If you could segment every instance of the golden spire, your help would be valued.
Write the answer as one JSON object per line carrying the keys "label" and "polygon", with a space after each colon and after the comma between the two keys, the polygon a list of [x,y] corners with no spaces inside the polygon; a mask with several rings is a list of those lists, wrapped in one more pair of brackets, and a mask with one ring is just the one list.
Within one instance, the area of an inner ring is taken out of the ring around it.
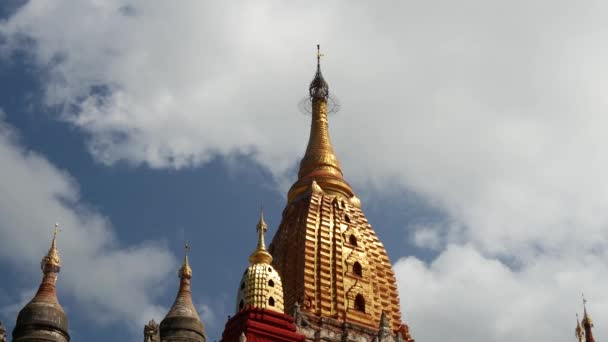
{"label": "golden spire", "polygon": [[314,78],[310,84],[309,89],[309,94],[312,104],[312,119],[309,140],[305,154],[301,161],[298,176],[298,180],[292,187],[289,192],[288,196],[289,202],[309,188],[312,180],[316,180],[322,188],[330,193],[339,193],[348,197],[353,197],[353,191],[343,178],[343,174],[338,159],[335,154],[329,135],[328,122],[327,116],[329,91],[327,82],[325,81],[321,72],[320,63],[320,58],[324,55],[320,53],[320,46],[317,44],[317,70]]}
{"label": "golden spire", "polygon": [[254,252],[250,255],[249,260],[251,264],[260,263],[270,264],[273,259],[269,252],[266,249],[264,239],[264,235],[267,230],[267,225],[264,219],[263,210],[260,211],[260,216],[258,224],[257,223],[258,241],[257,246]]}
{"label": "golden spire", "polygon": [[61,260],[57,249],[56,240],[59,231],[60,233],[59,224],[55,222],[53,236],[51,246],[46,256],[43,257],[41,263],[41,268],[44,273],[51,272],[55,272],[55,273],[59,272],[61,265]]}
{"label": "golden spire", "polygon": [[185,251],[184,256],[184,260],[182,265],[179,271],[179,277],[182,278],[191,278],[192,276],[192,270],[189,264],[188,256],[191,249],[189,242],[186,242],[184,247]]}
{"label": "golden spire", "polygon": [[266,249],[264,239],[264,235],[267,230],[267,225],[264,219],[263,211],[261,209],[259,220],[257,224],[258,240],[257,246],[253,253],[249,257],[250,264],[244,273],[237,294],[237,312],[250,307],[272,310],[282,313],[284,312],[284,301],[281,277],[271,264],[273,258]]}

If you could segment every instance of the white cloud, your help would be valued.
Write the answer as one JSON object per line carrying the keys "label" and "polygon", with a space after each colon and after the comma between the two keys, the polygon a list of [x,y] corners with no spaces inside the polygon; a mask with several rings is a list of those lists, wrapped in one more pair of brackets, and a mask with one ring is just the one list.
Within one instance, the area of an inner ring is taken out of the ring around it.
{"label": "white cloud", "polygon": [[[126,246],[119,245],[109,221],[99,213],[86,207],[81,201],[76,183],[67,173],[58,169],[43,157],[20,146],[15,131],[1,120],[0,116],[0,162],[3,176],[0,181],[0,258],[6,263],[19,268],[19,272],[29,273],[34,282],[30,286],[37,286],[41,277],[40,260],[49,248],[54,221],[62,223],[63,231],[58,238],[58,247],[64,264],[57,285],[60,300],[69,312],[87,315],[99,322],[127,321],[131,327],[139,327],[151,317],[161,317],[166,312],[153,302],[165,284],[169,272],[173,270],[177,262],[164,244],[147,240],[138,245]],[[18,307],[8,305],[1,310],[13,320],[15,316],[7,314],[18,310],[24,305],[24,298],[17,300]],[[75,307],[65,306],[73,302]]]}
{"label": "white cloud", "polygon": [[[132,1],[62,1],[30,2],[1,26],[0,33],[7,39],[6,54],[18,45],[20,36],[31,37],[37,44],[28,46],[38,65],[46,69],[47,104],[68,105],[63,118],[89,134],[92,154],[107,164],[122,160],[157,167],[178,167],[203,163],[215,155],[250,154],[282,180],[305,148],[308,119],[296,113],[296,105],[313,73],[313,45],[320,41],[327,55],[323,66],[330,86],[342,100],[344,112],[331,119],[332,135],[348,179],[357,185],[384,189],[396,184],[423,196],[449,215],[450,225],[443,228],[445,243],[464,244],[487,260],[506,260],[521,269],[515,272],[497,261],[486,266],[506,280],[505,290],[518,296],[521,286],[540,287],[544,279],[527,275],[532,269],[549,276],[574,270],[562,263],[566,255],[582,266],[584,260],[606,252],[608,244],[608,187],[601,182],[608,167],[607,128],[608,51],[605,46],[608,24],[604,17],[608,4],[597,2],[578,3],[546,0],[499,2],[477,0],[426,2],[382,2],[369,6],[347,2],[308,2],[301,6],[270,1],[216,6],[198,1],[166,2]],[[572,283],[561,299],[550,295],[544,312],[551,316],[555,307],[565,305],[564,298],[578,298],[581,285]],[[509,333],[531,329],[522,318],[537,311],[533,306],[500,327]],[[440,271],[421,269],[422,274],[449,281]],[[570,319],[564,317],[551,322],[570,327]],[[483,317],[500,326],[499,316],[490,314]],[[127,2],[132,8],[124,15]]]}
{"label": "white cloud", "polygon": [[441,228],[422,225],[415,225],[414,227],[410,227],[411,231],[411,237],[412,241],[416,246],[433,250],[437,250],[441,248],[442,244],[442,231],[439,230]]}
{"label": "white cloud", "polygon": [[405,319],[412,329],[415,339],[423,341],[442,341],[446,340],[463,341],[553,341],[574,339],[575,312],[582,314],[581,294],[573,292],[573,288],[591,294],[589,311],[596,324],[594,331],[599,340],[608,334],[608,330],[602,322],[608,321],[608,297],[604,290],[608,284],[608,279],[604,276],[608,270],[608,255],[582,255],[578,257],[541,257],[519,270],[513,270],[499,260],[484,256],[470,245],[462,246],[450,245],[438,258],[428,265],[413,257],[401,259],[394,266],[399,281],[399,289]]}

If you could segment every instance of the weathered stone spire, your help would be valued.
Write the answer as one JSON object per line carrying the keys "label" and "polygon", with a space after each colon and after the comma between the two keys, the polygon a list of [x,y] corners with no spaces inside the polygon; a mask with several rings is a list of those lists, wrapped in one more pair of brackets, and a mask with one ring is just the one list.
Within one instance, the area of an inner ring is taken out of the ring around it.
{"label": "weathered stone spire", "polygon": [[586,304],[587,300],[586,300],[583,295],[584,312],[582,322],[581,322],[583,326],[585,333],[585,341],[588,342],[595,342],[593,335],[592,329],[594,325],[593,326],[593,322],[591,318],[588,314],[586,308]]}
{"label": "weathered stone spire", "polygon": [[43,273],[43,277],[37,293],[34,297],[19,313],[15,327],[13,331],[13,342],[24,341],[38,340],[62,342],[66,342],[70,340],[68,332],[68,322],[67,317],[56,296],[56,286],[57,276],[61,268],[61,260],[58,251],[56,241],[59,226],[55,223],[53,237],[50,249],[41,262],[41,268]]}
{"label": "weathered stone spire", "polygon": [[7,342],[6,329],[0,320],[0,342]]}
{"label": "weathered stone spire", "polygon": [[160,342],[159,327],[159,325],[154,321],[156,320],[152,319],[144,327],[144,342]]}
{"label": "weathered stone spire", "polygon": [[192,270],[189,264],[188,255],[191,246],[186,242],[184,261],[179,271],[180,282],[179,289],[174,304],[160,324],[160,333],[161,341],[168,342],[177,341],[198,342],[202,342],[206,341],[204,326],[203,325],[192,301],[191,290],[191,286]]}
{"label": "weathered stone spire", "polygon": [[298,180],[292,187],[289,192],[288,196],[289,202],[306,191],[310,186],[312,181],[316,180],[323,190],[330,193],[339,193],[349,198],[353,196],[353,192],[350,186],[343,178],[343,174],[338,159],[335,154],[329,135],[327,105],[328,107],[329,88],[321,73],[320,62],[321,53],[317,44],[317,70],[314,78],[310,84],[309,89],[309,94],[312,105],[312,117],[310,133],[308,145],[304,156],[301,161],[298,176]]}
{"label": "weathered stone spire", "polygon": [[578,314],[576,314],[577,324],[575,330],[575,336],[577,337],[577,341],[580,342],[584,342],[584,329],[581,324],[579,320]]}

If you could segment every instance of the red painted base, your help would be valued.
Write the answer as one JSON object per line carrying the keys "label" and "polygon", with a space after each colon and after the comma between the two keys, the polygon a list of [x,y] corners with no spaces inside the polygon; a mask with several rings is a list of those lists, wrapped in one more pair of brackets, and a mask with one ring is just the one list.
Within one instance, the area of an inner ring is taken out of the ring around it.
{"label": "red painted base", "polygon": [[256,308],[245,308],[230,318],[226,324],[222,337],[222,342],[238,342],[243,332],[248,342],[262,342],[285,341],[302,342],[305,340],[304,336],[296,332],[296,328],[293,317],[285,314],[269,310]]}

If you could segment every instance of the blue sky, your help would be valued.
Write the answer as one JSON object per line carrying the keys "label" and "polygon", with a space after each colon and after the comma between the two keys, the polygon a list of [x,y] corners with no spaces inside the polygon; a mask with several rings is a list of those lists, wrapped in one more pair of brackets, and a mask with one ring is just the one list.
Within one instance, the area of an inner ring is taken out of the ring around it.
{"label": "blue sky", "polygon": [[608,167],[605,133],[607,51],[602,47],[608,32],[599,3],[575,8],[565,2],[516,2],[506,5],[470,0],[457,6],[446,0],[431,4],[413,1],[380,3],[372,8],[339,1],[320,12],[316,2],[285,7],[277,2],[223,5],[186,1],[171,5],[152,1],[62,1],[34,2],[10,0],[0,4],[0,165],[5,165],[0,186],[0,270],[9,275],[0,286],[0,319],[11,330],[18,310],[32,296],[40,277],[37,264],[48,247],[54,221],[64,225],[58,244],[65,264],[58,284],[60,300],[68,312],[73,340],[141,340],[142,323],[153,317],[159,321],[173,301],[184,240],[192,242],[193,296],[211,340],[218,339],[228,314],[232,314],[238,281],[253,247],[259,206],[263,206],[272,237],[280,220],[286,194],[307,141],[309,118],[296,109],[314,73],[314,46],[320,42],[325,52],[324,75],[344,106],[330,121],[332,137],[346,176],[363,202],[363,209],[389,253],[397,274],[404,317],[417,340],[551,340],[573,338],[574,313],[580,310],[580,292],[586,291],[599,339],[607,333],[600,322],[608,320],[608,272],[608,216],[605,210],[608,188],[600,181]]}

